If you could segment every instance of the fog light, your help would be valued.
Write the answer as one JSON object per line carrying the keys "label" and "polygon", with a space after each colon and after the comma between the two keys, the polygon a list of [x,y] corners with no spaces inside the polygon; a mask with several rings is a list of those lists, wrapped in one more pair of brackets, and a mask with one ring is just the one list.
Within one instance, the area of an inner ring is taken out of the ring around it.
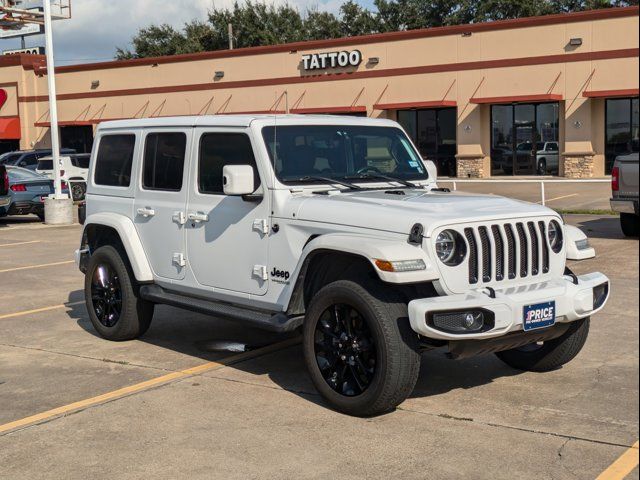
{"label": "fog light", "polygon": [[457,334],[476,333],[491,330],[494,325],[493,314],[480,310],[473,311],[447,312],[438,312],[428,314],[427,322],[434,328],[445,332]]}
{"label": "fog light", "polygon": [[608,282],[595,287],[594,286],[593,293],[593,309],[596,310],[603,306],[609,294],[609,284]]}

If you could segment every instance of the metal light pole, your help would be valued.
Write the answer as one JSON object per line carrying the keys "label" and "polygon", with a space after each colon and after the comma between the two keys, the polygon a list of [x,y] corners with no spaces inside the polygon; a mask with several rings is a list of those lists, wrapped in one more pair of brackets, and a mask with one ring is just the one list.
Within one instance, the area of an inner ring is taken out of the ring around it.
{"label": "metal light pole", "polygon": [[58,122],[57,99],[53,42],[52,19],[50,0],[43,0],[44,10],[45,35],[46,47],[46,57],[49,97],[52,155],[53,153],[55,199],[64,199],[69,197],[67,195],[63,196],[62,192],[60,172],[60,144]]}

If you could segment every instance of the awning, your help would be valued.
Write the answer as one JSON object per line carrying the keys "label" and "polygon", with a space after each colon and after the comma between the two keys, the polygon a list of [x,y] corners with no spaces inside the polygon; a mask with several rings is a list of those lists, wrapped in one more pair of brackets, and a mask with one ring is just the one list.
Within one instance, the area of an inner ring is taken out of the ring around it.
{"label": "awning", "polygon": [[610,98],[631,97],[635,97],[639,96],[639,89],[638,88],[634,89],[627,89],[611,90],[589,91],[583,91],[583,97],[590,98]]}
{"label": "awning", "polygon": [[17,140],[21,139],[21,125],[19,117],[0,117],[0,140]]}
{"label": "awning", "polygon": [[291,109],[291,113],[296,114],[336,114],[359,113],[366,113],[367,111],[366,106],[336,106],[332,107],[323,107],[301,108],[295,108]]}
{"label": "awning", "polygon": [[377,110],[407,110],[411,109],[436,108],[457,107],[457,101],[439,100],[436,101],[421,101],[411,102],[389,103],[385,103],[375,104],[373,108]]}
{"label": "awning", "polygon": [[[74,126],[89,126],[96,125],[102,122],[108,121],[113,119],[94,119],[96,120],[76,121],[59,121],[58,123],[59,127]],[[36,127],[50,127],[51,123],[49,121],[45,122],[37,122],[33,125]]]}
{"label": "awning", "polygon": [[541,102],[551,102],[563,100],[563,96],[559,94],[534,94],[530,95],[505,96],[497,97],[478,97],[469,99],[471,104],[503,104],[518,103]]}

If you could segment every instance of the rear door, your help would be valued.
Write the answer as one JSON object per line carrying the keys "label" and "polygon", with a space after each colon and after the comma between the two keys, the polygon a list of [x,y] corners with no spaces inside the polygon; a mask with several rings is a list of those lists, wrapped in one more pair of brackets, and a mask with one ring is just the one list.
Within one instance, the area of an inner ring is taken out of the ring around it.
{"label": "rear door", "polygon": [[190,192],[187,211],[189,218],[186,230],[189,266],[199,284],[242,294],[265,295],[268,287],[267,275],[269,226],[269,196],[247,199],[234,196],[226,196],[223,191],[222,172],[225,165],[251,165],[254,169],[254,183],[257,193],[262,191],[261,181],[256,162],[255,150],[250,137],[244,129],[218,128],[200,128],[195,130]]}
{"label": "rear door", "polygon": [[146,129],[143,134],[141,172],[138,182],[134,207],[134,223],[145,249],[153,271],[158,277],[175,280],[184,279],[186,263],[185,256],[184,231],[186,218],[185,211],[187,196],[187,153],[191,149],[192,129],[188,128],[182,129]]}

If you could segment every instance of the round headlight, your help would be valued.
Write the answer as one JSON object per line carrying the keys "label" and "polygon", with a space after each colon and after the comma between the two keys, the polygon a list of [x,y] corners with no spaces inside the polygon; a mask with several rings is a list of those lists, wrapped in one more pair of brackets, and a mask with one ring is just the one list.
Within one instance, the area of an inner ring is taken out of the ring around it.
{"label": "round headlight", "polygon": [[452,266],[457,266],[463,261],[466,255],[466,244],[463,238],[458,232],[451,230],[445,230],[438,235],[436,239],[436,253],[438,257],[445,265]]}
{"label": "round headlight", "polygon": [[549,223],[548,234],[548,238],[550,246],[554,253],[561,253],[563,246],[563,236],[562,227],[557,221],[553,220]]}

